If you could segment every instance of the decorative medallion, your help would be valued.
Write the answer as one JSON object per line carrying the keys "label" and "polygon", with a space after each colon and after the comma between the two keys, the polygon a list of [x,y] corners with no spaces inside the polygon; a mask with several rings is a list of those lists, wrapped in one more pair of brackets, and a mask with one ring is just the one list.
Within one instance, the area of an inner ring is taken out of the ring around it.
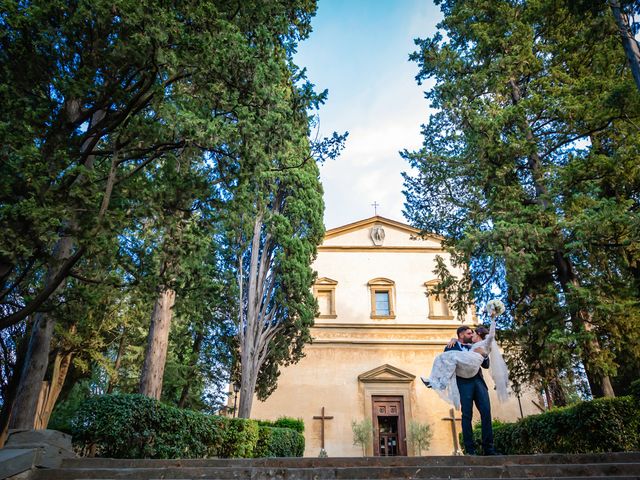
{"label": "decorative medallion", "polygon": [[380,246],[383,244],[385,236],[385,232],[383,228],[382,227],[378,225],[373,227],[370,232],[370,235],[373,242],[375,246]]}

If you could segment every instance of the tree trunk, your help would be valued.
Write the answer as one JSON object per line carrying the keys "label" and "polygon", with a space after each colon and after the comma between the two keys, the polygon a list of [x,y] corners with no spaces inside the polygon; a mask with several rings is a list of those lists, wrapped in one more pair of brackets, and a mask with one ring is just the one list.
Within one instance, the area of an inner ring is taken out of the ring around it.
{"label": "tree trunk", "polygon": [[178,404],[178,408],[185,408],[187,398],[190,390],[191,382],[194,378],[194,374],[201,349],[204,338],[204,334],[201,330],[197,332],[194,342],[193,349],[190,362],[189,363],[191,373],[188,377],[183,387],[180,398]]}
{"label": "tree trunk", "polygon": [[[239,326],[240,338],[239,342],[241,363],[240,401],[238,413],[239,418],[250,418],[252,404],[259,368],[256,364],[258,353],[256,346],[257,336],[257,319],[259,299],[257,293],[259,280],[258,274],[260,255],[260,242],[263,223],[261,214],[256,216],[251,245],[251,256],[248,275],[248,285],[246,291],[241,289],[241,317]],[[242,305],[245,305],[245,295],[246,297],[246,312],[243,313]],[[239,282],[243,282],[242,275]]]}
{"label": "tree trunk", "polygon": [[253,359],[248,356],[246,357],[243,355],[242,371],[239,397],[238,418],[250,418],[255,389],[257,381],[257,377],[259,370],[254,364]]}
{"label": "tree trunk", "polygon": [[609,4],[611,8],[614,18],[618,27],[622,42],[631,70],[637,88],[640,92],[640,48],[632,33],[629,21],[629,17],[621,8],[619,0],[609,0]]}
{"label": "tree trunk", "polygon": [[[9,425],[9,429],[34,429],[36,415],[41,386],[44,380],[48,365],[48,358],[55,322],[47,313],[40,312],[35,315],[34,323],[28,345],[15,402],[20,408],[13,409]],[[53,281],[62,263],[71,256],[75,241],[71,236],[64,236],[58,241],[54,253],[54,264],[49,269],[46,283]]]}
{"label": "tree trunk", "polygon": [[46,429],[57,400],[63,387],[73,356],[73,352],[62,353],[56,351],[51,379],[50,381],[43,381],[40,394],[38,407],[34,424],[34,429]]}
{"label": "tree trunk", "polygon": [[549,393],[551,400],[552,405],[556,407],[565,406],[567,405],[567,399],[563,388],[560,382],[556,379],[551,379],[548,384],[547,389]]}
{"label": "tree trunk", "polygon": [[[604,396],[615,396],[611,385],[610,378],[606,375],[597,375],[591,371],[590,353],[597,352],[600,348],[597,339],[593,339],[584,346],[583,364],[589,380],[592,391],[602,391]],[[572,287],[578,287],[579,283],[570,259],[558,248],[554,253],[553,261],[560,281],[563,292],[566,296],[570,296]],[[540,158],[538,152],[534,150],[528,159],[528,164],[532,177],[536,193],[536,200],[543,210],[548,210],[552,207],[547,199],[547,190],[544,184]],[[578,311],[572,309],[570,313],[574,327],[581,325],[586,329],[590,329],[589,313],[582,309]],[[515,106],[521,99],[520,89],[515,80],[511,78],[510,82],[512,101]],[[533,145],[537,142],[527,119],[525,119],[525,139]],[[563,245],[564,241],[561,233],[556,234],[559,243]]]}
{"label": "tree trunk", "polygon": [[115,386],[119,381],[119,375],[118,371],[120,367],[125,348],[126,333],[126,329],[124,327],[120,338],[118,350],[114,365],[114,375],[110,379],[106,393],[111,394]]}
{"label": "tree trunk", "polygon": [[[48,359],[55,322],[46,312],[35,313],[33,326],[21,374],[15,402],[20,408],[13,409],[9,424],[9,429],[30,429],[34,428],[41,385],[44,380],[48,365]],[[56,244],[47,272],[44,289],[36,298],[43,297],[39,300],[30,302],[33,310],[47,299],[64,288],[64,280],[75,262],[84,254],[84,246],[77,247],[77,239],[68,234],[60,237]],[[108,206],[116,170],[112,168],[98,217],[102,218]],[[69,99],[64,103],[70,122],[74,122],[78,115],[79,102],[75,99]],[[102,121],[107,113],[103,110],[98,110],[92,116],[89,126],[91,128]],[[83,154],[88,151],[96,140],[97,133],[86,138],[79,151]],[[89,170],[93,168],[94,156],[89,154],[83,166]],[[67,218],[66,225],[72,231],[76,228],[75,218]],[[73,184],[82,183],[86,177],[81,173],[73,180]],[[29,314],[29,309],[25,308],[16,318]],[[63,274],[65,278],[57,278]]]}
{"label": "tree trunk", "polygon": [[[599,375],[592,371],[590,367],[590,359],[599,352],[601,348],[598,339],[595,337],[583,344],[583,363],[591,391],[593,397],[616,397],[608,375]],[[571,261],[560,252],[556,252],[555,257],[555,262],[557,269],[558,277],[564,293],[569,296],[572,290],[580,286]],[[591,323],[589,313],[583,309],[570,312],[575,331],[582,327],[587,331],[591,331],[593,327]]]}
{"label": "tree trunk", "polygon": [[168,340],[172,317],[172,311],[175,301],[175,291],[170,288],[164,288],[159,294],[155,303],[151,318],[151,322],[144,362],[141,374],[139,393],[159,400],[161,396],[164,371],[168,347]]}

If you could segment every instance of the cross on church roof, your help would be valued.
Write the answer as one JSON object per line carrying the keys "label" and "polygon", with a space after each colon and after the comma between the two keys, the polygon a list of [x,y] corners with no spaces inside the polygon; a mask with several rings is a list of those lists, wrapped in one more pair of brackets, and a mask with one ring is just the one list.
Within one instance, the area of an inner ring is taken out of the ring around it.
{"label": "cross on church roof", "polygon": [[381,205],[376,202],[378,201],[373,201],[375,202],[370,205],[374,207],[374,215],[377,216],[377,207],[378,207]]}

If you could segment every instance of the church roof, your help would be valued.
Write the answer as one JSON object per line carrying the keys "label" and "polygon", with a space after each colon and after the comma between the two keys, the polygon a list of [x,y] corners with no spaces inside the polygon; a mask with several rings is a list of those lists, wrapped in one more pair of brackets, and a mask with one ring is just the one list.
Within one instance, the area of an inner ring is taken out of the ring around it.
{"label": "church roof", "polygon": [[404,223],[377,215],[371,217],[327,230],[324,239],[326,240],[348,233],[366,228],[370,226],[378,225],[387,226],[399,230],[404,231],[414,237],[420,237],[429,238],[441,241],[445,238],[433,233],[427,233],[423,235],[421,230]]}

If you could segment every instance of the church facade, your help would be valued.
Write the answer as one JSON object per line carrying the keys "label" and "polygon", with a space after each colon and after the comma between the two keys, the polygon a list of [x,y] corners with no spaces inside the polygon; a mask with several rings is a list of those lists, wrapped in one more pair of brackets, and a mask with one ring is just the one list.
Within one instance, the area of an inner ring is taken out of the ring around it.
{"label": "church facade", "polygon": [[[278,389],[264,402],[254,400],[251,418],[270,419],[286,416],[303,419],[305,424],[306,456],[318,456],[323,447],[329,456],[362,456],[362,447],[353,444],[352,423],[370,419],[374,432],[372,441],[366,448],[366,455],[447,455],[459,453],[456,435],[460,430],[459,413],[423,385],[419,377],[428,375],[433,361],[461,324],[474,325],[479,321],[471,309],[461,321],[452,314],[442,298],[428,295],[428,287],[437,282],[434,271],[437,254],[448,260],[437,236],[421,237],[419,231],[399,222],[377,216],[327,231],[313,267],[319,274],[313,290],[319,304],[320,313],[312,330],[313,343],[305,347],[305,357],[297,364],[284,368],[278,380]],[[498,404],[489,374],[484,374],[491,393],[493,418],[509,422],[538,411],[533,392],[524,393],[518,398],[513,394],[506,404]],[[412,422],[430,425],[433,437],[428,451],[417,452],[406,438]],[[476,410],[473,422],[480,419]]]}

